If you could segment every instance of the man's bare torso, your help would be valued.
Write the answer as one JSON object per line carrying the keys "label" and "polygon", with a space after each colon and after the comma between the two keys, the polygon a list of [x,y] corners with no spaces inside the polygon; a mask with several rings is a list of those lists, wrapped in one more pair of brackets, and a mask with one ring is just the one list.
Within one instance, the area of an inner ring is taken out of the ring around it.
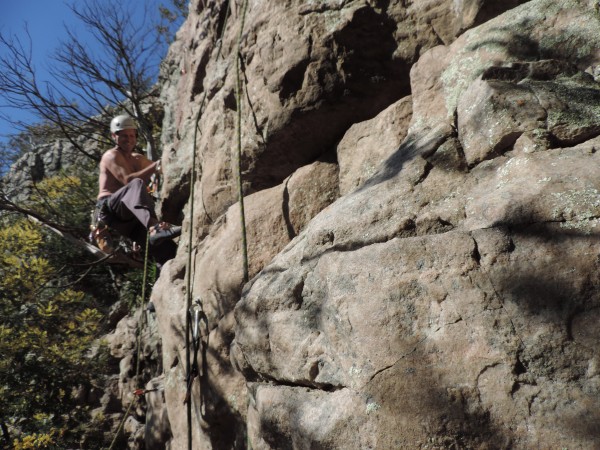
{"label": "man's bare torso", "polygon": [[132,153],[126,155],[116,147],[104,152],[99,165],[99,186],[98,199],[112,194],[125,185],[124,180],[119,180],[111,170],[111,167],[119,166],[123,173],[128,174],[134,173],[142,169],[144,165],[144,158],[142,154]]}

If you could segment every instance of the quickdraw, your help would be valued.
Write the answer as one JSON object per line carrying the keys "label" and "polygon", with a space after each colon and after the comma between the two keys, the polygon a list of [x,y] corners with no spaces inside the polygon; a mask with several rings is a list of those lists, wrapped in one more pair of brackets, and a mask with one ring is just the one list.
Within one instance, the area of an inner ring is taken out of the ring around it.
{"label": "quickdraw", "polygon": [[205,375],[205,370],[200,371],[198,360],[198,352],[202,349],[202,359],[204,367],[207,346],[202,339],[201,327],[201,323],[204,323],[205,329],[205,335],[208,336],[208,319],[202,308],[201,302],[197,298],[195,304],[188,310],[187,319],[191,334],[192,360],[190,366],[187,376],[187,389],[185,398],[183,403],[186,404],[191,400],[192,389],[195,378]]}
{"label": "quickdraw", "polygon": [[147,192],[156,199],[160,198],[159,197],[160,187],[160,178],[156,173],[151,175],[151,177],[147,187]]}

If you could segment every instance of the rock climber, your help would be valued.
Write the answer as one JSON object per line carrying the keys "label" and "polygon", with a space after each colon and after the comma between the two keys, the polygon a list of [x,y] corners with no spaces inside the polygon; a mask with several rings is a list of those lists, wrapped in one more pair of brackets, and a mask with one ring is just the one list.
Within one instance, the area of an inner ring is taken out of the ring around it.
{"label": "rock climber", "polygon": [[[112,119],[110,126],[111,135],[116,145],[104,153],[99,164],[99,189],[96,208],[98,221],[136,242],[143,249],[148,235],[149,253],[159,265],[175,256],[177,245],[171,240],[181,234],[181,227],[159,221],[155,213],[154,200],[146,188],[153,174],[161,174],[160,160],[154,162],[134,150],[137,142],[137,127],[133,118],[127,115],[118,115]],[[102,250],[109,254],[112,250],[112,242],[107,242]],[[100,241],[106,241],[97,239],[100,248]]]}

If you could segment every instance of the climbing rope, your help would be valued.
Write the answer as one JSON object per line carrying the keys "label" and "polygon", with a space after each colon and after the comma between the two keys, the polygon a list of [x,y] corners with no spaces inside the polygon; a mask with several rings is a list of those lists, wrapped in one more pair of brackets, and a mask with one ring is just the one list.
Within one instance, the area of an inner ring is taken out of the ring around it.
{"label": "climbing rope", "polygon": [[[134,380],[137,384],[139,381],[141,345],[141,338],[145,322],[145,315],[142,307],[146,297],[146,290],[148,267],[149,231],[146,236],[146,240],[144,256],[144,261],[142,281],[142,290],[139,303],[138,304],[138,311],[140,311],[140,317],[138,323],[136,341],[136,367]],[[116,431],[108,450],[112,450],[122,429],[132,407],[139,397],[141,392],[145,393],[147,391],[138,388],[133,391],[134,397],[131,401]]]}
{"label": "climbing rope", "polygon": [[[200,322],[204,322],[207,337],[209,331],[208,320],[202,308],[202,303],[198,300],[196,306],[192,309],[192,277],[193,232],[195,189],[197,174],[196,167],[198,126],[207,93],[205,93],[197,114],[194,129],[192,164],[190,185],[189,206],[189,231],[187,251],[186,286],[186,368],[187,388],[184,402],[187,410],[187,435],[188,449],[192,450],[192,388],[193,380],[200,375],[206,375],[206,351],[209,344],[202,341],[200,331]],[[238,195],[240,206],[240,212],[243,266],[243,282],[247,282],[249,277],[246,223],[243,191],[241,153],[242,94],[241,65],[243,61],[241,55],[241,45],[247,9],[249,1],[243,0],[240,28],[237,41],[236,58],[236,70],[237,140],[236,166]],[[145,322],[142,314],[138,329],[136,371],[136,381],[139,377],[140,363],[141,336],[142,328]],[[136,398],[133,399],[128,408],[108,450],[112,449]],[[145,291],[147,272],[148,238],[147,240],[144,261],[144,270],[142,294],[142,299],[145,299]],[[223,36],[229,14],[229,4],[228,4],[217,56],[220,54]],[[202,349],[203,369],[201,373],[198,364],[198,353]],[[145,390],[136,389],[134,393],[138,396]]]}
{"label": "climbing rope", "polygon": [[[192,271],[193,266],[192,262],[193,244],[195,186],[197,177],[196,165],[197,145],[197,137],[200,117],[208,94],[205,92],[197,113],[195,120],[192,153],[192,163],[190,187],[190,192],[188,202],[190,206],[189,213],[189,228],[187,254],[186,275],[186,309],[188,316],[192,306],[192,280],[193,276]],[[187,420],[187,435],[188,449],[192,450],[192,412],[191,385],[190,380],[196,378],[192,375],[193,365],[191,359],[191,344],[192,340],[190,334],[192,329],[189,318],[186,321],[186,369],[187,391],[185,400]]]}
{"label": "climbing rope", "polygon": [[137,351],[136,366],[136,371],[135,373],[136,381],[139,376],[140,368],[140,358],[141,340],[142,332],[146,323],[146,316],[143,312],[142,308],[146,298],[146,291],[148,268],[149,240],[149,231],[146,236],[146,239],[144,255],[144,264],[142,282],[142,291],[140,299],[138,306],[140,312],[140,316],[138,326],[138,330],[136,342]]}
{"label": "climbing rope", "polygon": [[[187,420],[187,433],[188,449],[192,450],[192,407],[193,399],[191,396],[191,390],[193,381],[198,374],[197,359],[197,354],[199,345],[195,337],[190,336],[194,329],[189,319],[192,309],[192,303],[193,291],[192,287],[193,271],[192,257],[193,251],[193,233],[195,193],[195,186],[197,178],[196,162],[197,152],[197,136],[199,128],[199,122],[207,97],[207,92],[205,92],[196,115],[195,120],[192,153],[192,166],[190,186],[190,192],[188,202],[190,205],[190,212],[187,254],[186,275],[186,309],[187,313],[186,328],[186,380],[187,386],[185,399]],[[191,345],[195,343],[194,347],[193,362],[192,360]],[[206,328],[208,334],[208,320],[204,314],[206,322]],[[212,221],[204,206],[204,211],[207,217]],[[200,300],[196,301],[201,310],[202,307]],[[203,364],[206,358],[203,355]],[[202,198],[203,207],[204,202]]]}
{"label": "climbing rope", "polygon": [[242,151],[241,139],[242,99],[242,93],[241,78],[240,74],[241,44],[242,39],[246,13],[247,11],[248,1],[244,0],[242,10],[241,20],[237,44],[236,55],[236,93],[237,115],[237,175],[238,195],[240,206],[240,215],[242,239],[243,275],[243,280],[245,284],[249,277],[246,226],[244,200],[243,192],[241,155]]}
{"label": "climbing rope", "polygon": [[[193,292],[192,288],[193,270],[192,258],[193,248],[195,186],[197,177],[196,163],[197,153],[197,137],[199,126],[199,122],[207,96],[206,90],[195,119],[192,153],[192,166],[190,179],[189,210],[189,230],[187,252],[186,285],[186,380],[187,385],[185,398],[187,421],[187,437],[188,449],[192,450],[192,407],[193,399],[192,392],[193,382],[196,377],[206,375],[206,352],[209,342],[203,343],[200,334],[200,322],[204,322],[207,339],[209,331],[208,320],[202,308],[202,303],[198,299],[194,308],[192,304]],[[242,236],[243,268],[243,281],[248,282],[248,268],[247,243],[244,204],[242,184],[241,157],[241,92],[240,63],[239,56],[248,1],[244,0],[241,19],[240,29],[237,42],[236,59],[236,91],[237,113],[237,155],[236,162]],[[227,1],[227,10],[218,46],[217,59],[220,55],[224,33],[229,15],[230,9]],[[203,369],[201,373],[198,364],[198,353],[202,349],[202,359]],[[210,218],[205,208],[206,216]]]}
{"label": "climbing rope", "polygon": [[108,449],[108,450],[112,450],[121,431],[122,431],[124,424],[135,401],[135,397],[130,403],[118,427],[116,431],[113,439]]}
{"label": "climbing rope", "polygon": [[[192,162],[192,169],[190,185],[189,208],[189,230],[187,254],[186,283],[186,312],[190,310],[192,302],[192,256],[194,205],[194,194],[196,179],[196,144],[198,123],[202,108],[198,109],[194,131],[194,136]],[[190,345],[191,341],[190,334],[191,332],[190,321],[186,319],[186,329],[185,333],[186,337],[186,378],[190,379],[191,369],[191,352]],[[187,435],[188,449],[192,450],[192,416],[191,401],[186,402],[187,428]]]}

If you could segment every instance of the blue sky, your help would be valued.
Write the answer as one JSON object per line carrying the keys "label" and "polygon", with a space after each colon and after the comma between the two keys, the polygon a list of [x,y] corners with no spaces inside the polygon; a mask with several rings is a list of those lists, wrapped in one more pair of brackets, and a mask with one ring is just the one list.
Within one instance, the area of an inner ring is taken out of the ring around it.
{"label": "blue sky", "polygon": [[[24,44],[28,43],[25,31],[26,24],[31,36],[33,59],[38,81],[48,80],[47,69],[50,63],[48,56],[52,54],[59,45],[61,40],[65,40],[67,36],[65,29],[65,24],[75,31],[79,39],[89,46],[97,45],[92,38],[86,39],[86,32],[68,6],[73,1],[61,0],[0,0],[0,32],[5,36],[17,36]],[[12,134],[16,131],[12,126],[0,117],[0,141],[6,141],[5,135]],[[31,115],[23,111],[17,111],[11,110],[9,113],[34,124],[37,120]],[[156,0],[152,1],[144,0],[133,0],[133,5],[158,4],[170,5],[170,0]],[[0,45],[0,55],[4,50]],[[10,110],[2,109],[3,114]]]}
{"label": "blue sky", "polygon": [[[58,45],[60,40],[65,38],[64,23],[74,26],[76,25],[71,11],[63,0],[0,0],[0,31],[4,35],[16,35],[26,44],[25,25],[27,25],[32,41],[32,49],[35,67],[40,79],[46,79],[47,55],[53,52]],[[0,118],[0,140],[6,134],[14,132],[13,127]],[[17,114],[24,119],[33,118],[25,112],[11,110],[11,114]],[[4,52],[1,46],[0,52]]]}

